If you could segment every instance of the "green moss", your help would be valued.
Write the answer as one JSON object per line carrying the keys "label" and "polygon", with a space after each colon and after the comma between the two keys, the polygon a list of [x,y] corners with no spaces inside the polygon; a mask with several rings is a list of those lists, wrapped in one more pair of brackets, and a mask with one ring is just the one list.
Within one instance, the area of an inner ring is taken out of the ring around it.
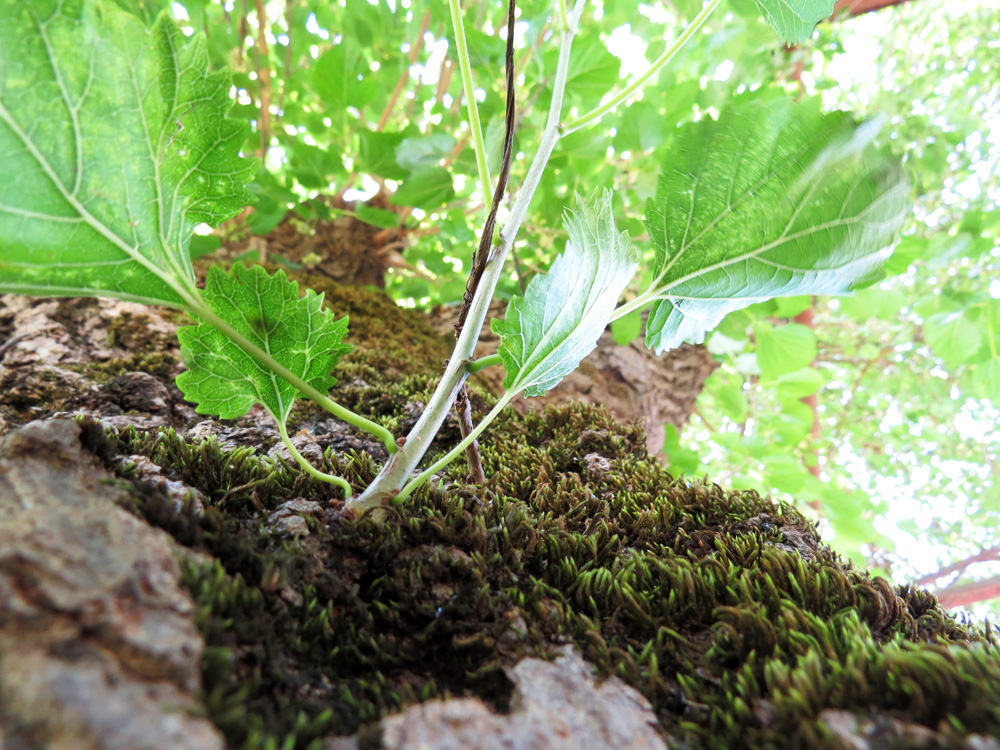
{"label": "green moss", "polygon": [[[121,473],[134,487],[134,510],[212,560],[185,566],[184,581],[197,603],[197,621],[208,645],[203,666],[205,707],[233,748],[317,747],[320,736],[357,732],[364,724],[418,701],[449,695],[477,695],[503,711],[511,695],[502,667],[570,639],[604,675],[618,675],[650,699],[666,735],[691,748],[842,747],[818,718],[824,709],[845,709],[866,717],[914,722],[936,730],[943,746],[958,746],[968,733],[1000,734],[1000,703],[991,687],[1000,684],[1000,648],[990,631],[949,616],[925,591],[891,585],[849,564],[823,545],[811,523],[792,508],[750,492],[729,492],[710,484],[680,482],[645,455],[642,431],[593,406],[573,405],[525,415],[508,410],[482,441],[487,486],[463,486],[464,465],[452,464],[442,485],[424,487],[383,521],[338,519],[333,489],[284,464],[275,464],[241,448],[227,453],[212,441],[189,445],[169,430],[151,436],[127,429],[94,449],[109,463],[115,454],[143,453],[209,498],[203,515],[188,504],[177,514],[163,493]],[[354,289],[326,288],[337,309],[352,315],[352,341],[362,344],[346,361],[336,396],[344,403],[400,427],[432,385],[448,346],[409,314]],[[320,502],[327,512],[308,521],[312,533],[302,541],[283,536],[268,523],[269,513],[296,496]],[[379,469],[367,454],[328,457],[329,469],[343,474],[360,490]],[[489,395],[476,397],[477,412],[489,406]]]}
{"label": "green moss", "polygon": [[[409,504],[390,512],[386,522],[337,520],[332,512],[303,543],[275,535],[265,525],[266,514],[291,497],[329,500],[329,489],[241,450],[226,454],[211,442],[191,447],[167,431],[153,438],[129,430],[112,439],[115,452],[142,452],[212,498],[204,515],[163,513],[164,500],[137,492],[138,511],[216,561],[186,568],[184,580],[198,604],[198,623],[209,644],[204,669],[206,709],[234,747],[264,747],[268,738],[303,748],[327,733],[345,734],[402,706],[437,696],[475,694],[502,708],[510,695],[501,667],[568,637],[604,674],[617,674],[651,699],[666,733],[700,748],[839,747],[816,717],[826,707],[890,716],[940,729],[957,741],[967,732],[1000,733],[1000,709],[983,688],[1000,680],[1000,649],[985,631],[947,616],[931,596],[854,569],[819,542],[812,525],[792,509],[750,492],[729,493],[715,486],[677,481],[642,454],[642,433],[592,406],[570,406],[527,415],[507,413],[483,445],[489,483],[485,488],[422,489]],[[361,456],[345,472],[359,486],[377,469]],[[582,457],[595,451],[614,463],[611,472],[591,473]]]}

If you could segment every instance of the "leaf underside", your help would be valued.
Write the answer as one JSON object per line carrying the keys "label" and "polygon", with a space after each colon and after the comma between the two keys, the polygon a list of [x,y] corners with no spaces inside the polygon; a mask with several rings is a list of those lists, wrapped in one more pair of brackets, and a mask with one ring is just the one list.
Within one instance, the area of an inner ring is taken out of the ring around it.
{"label": "leaf underside", "polygon": [[508,307],[505,320],[493,319],[490,328],[502,338],[499,350],[506,372],[504,386],[511,393],[524,391],[526,396],[538,396],[555,386],[576,367],[596,345],[622,292],[635,273],[637,262],[628,235],[617,231],[612,214],[611,191],[605,190],[589,202],[577,197],[579,209],[575,214],[567,214],[564,221],[569,237],[565,250],[553,263],[547,275],[534,276],[523,298],[514,298]]}
{"label": "leaf underside", "polygon": [[[335,319],[332,311],[323,308],[323,296],[309,290],[300,298],[297,283],[288,279],[282,270],[271,276],[260,266],[245,267],[237,263],[228,273],[214,266],[209,271],[203,296],[212,310],[280,364],[323,393],[337,382],[331,373],[341,355],[351,350],[351,346],[341,343],[347,331],[348,318]],[[197,413],[218,415],[226,420],[244,416],[254,404],[262,404],[280,424],[284,424],[299,392],[213,326],[203,323],[178,329],[182,356],[188,370],[177,377],[177,383],[187,400],[197,403]]]}
{"label": "leaf underside", "polygon": [[754,0],[765,18],[786,45],[798,44],[809,38],[817,23],[831,16],[834,12],[835,0]]}
{"label": "leaf underside", "polygon": [[845,112],[822,113],[815,102],[795,103],[784,97],[740,102],[722,113],[718,121],[703,120],[683,128],[664,160],[656,194],[646,205],[646,222],[656,253],[656,280],[651,288],[657,297],[647,321],[646,344],[660,353],[687,340],[698,342],[730,312],[779,296],[844,293],[874,282],[909,209],[908,182],[899,163],[880,152],[873,144],[878,128],[871,122],[858,124]]}
{"label": "leaf underside", "polygon": [[166,14],[150,29],[109,1],[0,0],[5,39],[17,42],[0,44],[0,215],[0,292],[79,296],[110,296],[142,302],[185,306],[195,283],[186,246],[196,223],[216,224],[234,215],[253,199],[244,186],[254,175],[256,164],[238,154],[250,126],[225,116],[231,108],[229,72],[209,73],[205,41],[201,34],[186,39]]}

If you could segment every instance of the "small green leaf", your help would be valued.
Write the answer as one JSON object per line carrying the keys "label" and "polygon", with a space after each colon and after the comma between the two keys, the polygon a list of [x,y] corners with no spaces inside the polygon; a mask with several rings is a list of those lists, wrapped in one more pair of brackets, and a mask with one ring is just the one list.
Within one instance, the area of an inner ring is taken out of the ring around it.
{"label": "small green leaf", "polygon": [[776,386],[782,395],[798,398],[802,398],[816,393],[826,382],[824,377],[820,370],[812,367],[803,367],[805,368],[779,376],[776,382]]}
{"label": "small green leaf", "polygon": [[189,250],[192,260],[196,260],[201,257],[209,254],[220,248],[222,243],[220,238],[215,235],[200,235],[196,234],[191,237],[189,245]]}
{"label": "small green leaf", "polygon": [[395,154],[397,148],[405,138],[406,134],[402,132],[383,132],[364,129],[359,132],[359,152],[357,161],[355,165],[356,170],[383,177],[387,179],[401,180],[410,173],[398,163]]}
{"label": "small green leaf", "polygon": [[818,22],[830,17],[834,10],[835,0],[755,0],[765,18],[786,45],[793,45],[805,41],[811,34]]}
{"label": "small green leaf", "polygon": [[635,273],[637,262],[628,234],[617,232],[612,213],[612,192],[605,190],[589,202],[577,197],[578,212],[565,214],[564,223],[569,236],[565,251],[553,262],[548,274],[533,277],[523,298],[514,298],[508,307],[505,320],[494,319],[490,327],[502,338],[499,349],[506,371],[504,386],[511,393],[525,392],[525,396],[538,396],[556,385],[579,364],[596,345],[622,292]]}
{"label": "small green leaf", "polygon": [[[341,343],[347,331],[348,317],[336,320],[331,310],[323,309],[323,296],[309,290],[300,298],[298,284],[279,271],[270,277],[261,266],[245,267],[237,263],[228,273],[215,266],[210,268],[203,297],[215,313],[279,364],[325,394],[337,381],[330,373],[341,356],[353,348]],[[176,381],[187,400],[197,403],[197,412],[232,419],[244,416],[255,403],[263,405],[279,424],[284,424],[299,392],[212,325],[202,324],[178,328],[182,357],[188,369]]]}
{"label": "small green leaf", "polygon": [[401,185],[389,199],[393,204],[403,206],[414,206],[429,210],[439,207],[451,199],[455,194],[451,173],[443,167],[427,167],[405,178]]}
{"label": "small green leaf", "polygon": [[419,136],[405,138],[396,149],[396,158],[401,167],[415,173],[422,168],[438,166],[443,158],[447,157],[455,146],[456,141],[453,136],[443,133],[435,133],[428,136]]}
{"label": "small green leaf", "polygon": [[626,346],[636,339],[641,335],[642,325],[642,314],[638,311],[634,311],[622,317],[612,321],[610,328],[615,342],[620,346]]}
{"label": "small green leaf", "polygon": [[813,331],[804,325],[792,323],[777,327],[769,323],[762,321],[754,324],[753,328],[757,347],[757,357],[762,377],[767,381],[775,380],[783,375],[797,371],[807,366],[815,359],[817,352],[816,340]]}
{"label": "small green leaf", "polygon": [[963,385],[967,385],[972,394],[978,398],[991,400],[994,404],[1000,405],[1000,359],[994,358],[969,368],[962,378]]}
{"label": "small green leaf", "polygon": [[349,106],[361,109],[377,92],[378,82],[369,69],[367,62],[356,42],[351,37],[344,37],[340,43],[323,53],[312,65],[316,89],[330,109],[338,111]]}
{"label": "small green leaf", "polygon": [[358,205],[355,211],[358,218],[369,225],[384,229],[399,227],[401,219],[400,215],[393,211],[365,205]]}
{"label": "small green leaf", "polygon": [[940,313],[931,317],[923,327],[924,338],[934,354],[941,359],[952,370],[964,364],[976,354],[984,340],[984,332],[980,327],[969,321],[965,314]]}
{"label": "small green leaf", "polygon": [[[596,104],[611,88],[618,81],[621,65],[621,61],[608,51],[606,43],[595,34],[580,37],[574,41],[573,54],[570,59],[566,90],[568,95],[581,97],[583,102]],[[552,69],[555,69],[554,60],[559,55],[556,47],[550,53]]]}
{"label": "small green leaf", "polygon": [[[728,382],[722,382],[717,385],[706,383],[706,389],[715,396],[723,413],[733,421],[740,422],[746,418],[748,409],[748,402],[743,390],[743,381],[741,379]],[[712,378],[717,377],[714,373]]]}
{"label": "small green leaf", "polygon": [[219,224],[253,201],[245,186],[256,170],[256,163],[239,155],[250,126],[228,118],[230,79],[228,72],[209,73],[205,39],[199,33],[187,39],[166,14],[150,29],[111,2],[0,1],[6,43],[0,44],[0,152],[4,176],[0,189],[0,293],[109,296],[139,302],[186,306],[196,293],[188,246],[195,224]]}
{"label": "small green leaf", "polygon": [[898,162],[882,155],[872,143],[878,128],[870,122],[858,125],[844,112],[822,114],[816,102],[795,103],[784,97],[743,101],[723,112],[718,122],[705,119],[680,130],[665,157],[655,198],[646,203],[646,221],[656,253],[656,281],[646,294],[656,299],[647,322],[646,344],[658,352],[677,346],[686,339],[699,342],[726,314],[775,297],[846,292],[872,283],[889,252],[888,246],[909,211],[907,180]]}

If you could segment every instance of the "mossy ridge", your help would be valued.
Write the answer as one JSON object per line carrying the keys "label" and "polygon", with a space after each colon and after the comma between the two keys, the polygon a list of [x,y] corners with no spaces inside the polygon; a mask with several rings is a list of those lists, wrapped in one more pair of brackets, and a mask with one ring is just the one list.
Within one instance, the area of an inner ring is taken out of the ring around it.
{"label": "mossy ridge", "polygon": [[[192,447],[165,430],[157,438],[126,430],[114,438],[116,451],[144,453],[209,494],[207,513],[167,518],[150,496],[140,501],[142,512],[186,544],[209,551],[218,562],[188,568],[184,578],[199,604],[199,623],[209,646],[205,669],[206,707],[233,747],[261,748],[291,740],[301,749],[325,733],[345,734],[409,703],[443,695],[476,694],[503,708],[509,688],[499,668],[524,655],[570,638],[604,674],[617,674],[650,698],[668,735],[703,748],[841,747],[815,719],[824,708],[841,708],[917,722],[942,731],[946,746],[969,732],[1000,734],[1000,707],[986,686],[1000,684],[1000,648],[991,633],[949,617],[926,592],[890,585],[853,568],[820,543],[810,523],[791,508],[749,492],[727,492],[716,486],[678,481],[642,453],[642,432],[595,407],[577,405],[524,415],[507,412],[484,443],[484,462],[491,479],[486,487],[425,488],[380,524],[368,519],[316,524],[303,544],[274,536],[263,527],[261,514],[294,496],[326,500],[330,489],[240,450],[227,454],[210,441]],[[362,453],[341,470],[359,486],[374,476],[375,464]],[[612,471],[593,471],[584,458],[594,452],[613,462]],[[459,461],[448,472],[456,480],[465,472]]]}

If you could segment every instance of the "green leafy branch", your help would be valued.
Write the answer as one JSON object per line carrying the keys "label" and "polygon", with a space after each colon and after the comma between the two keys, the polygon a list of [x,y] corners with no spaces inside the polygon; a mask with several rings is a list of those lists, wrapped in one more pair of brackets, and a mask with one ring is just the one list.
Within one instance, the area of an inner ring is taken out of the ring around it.
{"label": "green leafy branch", "polygon": [[[592,111],[564,125],[561,120],[574,41],[587,0],[557,3],[558,55],[545,129],[498,239],[490,249],[458,340],[441,380],[404,444],[380,425],[331,401],[332,369],[351,348],[344,342],[348,322],[324,306],[322,297],[260,267],[210,270],[204,290],[197,288],[188,248],[195,224],[224,222],[250,201],[245,185],[258,166],[239,154],[248,127],[230,118],[229,79],[225,73],[209,73],[203,38],[185,38],[165,16],[150,29],[108,0],[89,0],[78,5],[0,0],[19,47],[0,47],[0,146],[10,178],[0,185],[0,291],[37,294],[109,296],[184,309],[199,322],[178,330],[186,366],[177,383],[201,413],[236,419],[257,404],[274,418],[283,442],[308,474],[343,488],[348,509],[361,510],[408,497],[480,435],[516,394],[541,395],[578,367],[610,321],[649,306],[646,343],[657,352],[703,336],[731,311],[777,296],[846,292],[874,281],[907,209],[907,182],[898,163],[878,150],[875,125],[761,93],[744,96],[718,117],[686,125],[664,157],[656,195],[646,205],[646,223],[655,254],[651,285],[615,310],[640,265],[630,238],[615,227],[612,192],[599,189],[565,215],[566,247],[545,276],[537,276],[493,328],[502,339],[498,354],[474,361],[473,352],[504,264],[557,143],[568,132],[590,124],[637,92],[697,32],[717,3],[711,0],[646,74]],[[293,403],[301,394],[384,442],[390,457],[373,483],[356,499],[348,482],[311,466],[292,444],[286,426]],[[504,396],[462,442],[414,478],[415,472],[469,374],[502,362],[506,371]],[[761,0],[766,14],[786,41],[796,40],[811,17],[833,9],[827,0]],[[491,187],[476,107],[459,3],[449,0],[483,193]]]}

